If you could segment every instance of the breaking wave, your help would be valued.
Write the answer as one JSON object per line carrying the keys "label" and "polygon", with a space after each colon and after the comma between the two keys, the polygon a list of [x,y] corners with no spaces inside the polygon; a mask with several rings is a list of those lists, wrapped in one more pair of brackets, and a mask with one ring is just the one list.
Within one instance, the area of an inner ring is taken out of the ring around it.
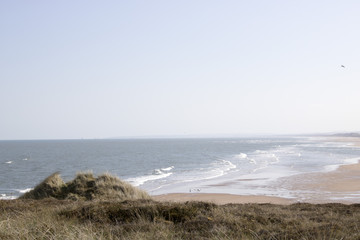
{"label": "breaking wave", "polygon": [[241,153],[235,156],[238,158],[241,159],[246,159],[248,157],[247,154],[243,153]]}
{"label": "breaking wave", "polygon": [[125,181],[129,182],[130,183],[134,186],[139,186],[144,184],[145,182],[157,180],[168,177],[174,173],[170,172],[173,168],[174,170],[174,166],[172,166],[170,167],[158,169],[154,169],[151,174],[132,178],[125,179]]}

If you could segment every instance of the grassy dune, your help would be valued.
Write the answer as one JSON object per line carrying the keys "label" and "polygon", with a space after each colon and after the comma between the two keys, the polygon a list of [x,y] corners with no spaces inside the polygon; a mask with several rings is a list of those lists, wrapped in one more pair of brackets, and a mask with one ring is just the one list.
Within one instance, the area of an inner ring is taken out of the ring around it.
{"label": "grassy dune", "polygon": [[219,206],[201,202],[175,203],[161,203],[150,200],[116,201],[79,201],[48,199],[40,200],[19,200],[0,200],[0,239],[360,239],[360,205],[324,204],[326,205],[296,204],[288,206],[264,204],[239,204]]}
{"label": "grassy dune", "polygon": [[31,191],[21,196],[20,199],[37,199],[54,198],[59,199],[82,200],[118,200],[141,199],[150,199],[150,196],[144,191],[134,187],[128,183],[123,181],[116,177],[106,173],[96,177],[90,172],[85,172],[83,173],[78,173],[74,179],[66,183],[62,180],[59,173],[54,173],[48,177]]}
{"label": "grassy dune", "polygon": [[[238,204],[218,205],[201,202],[173,203],[156,202],[152,200],[145,194],[127,196],[127,193],[134,193],[137,189],[120,187],[118,179],[111,177],[106,178],[90,176],[84,178],[95,182],[74,192],[72,184],[79,180],[79,175],[72,181],[65,183],[55,174],[47,179],[31,192],[16,200],[0,200],[0,239],[360,239],[360,204],[349,205],[337,204],[325,204],[321,205],[309,204],[278,205],[264,204]],[[40,190],[40,185],[49,187],[50,183],[61,187],[56,191],[50,189],[39,191],[44,195],[38,196],[34,193]],[[96,196],[103,193],[109,198]],[[108,190],[99,190],[100,186]],[[114,193],[116,197],[108,195]],[[79,181],[83,183],[88,181]]]}

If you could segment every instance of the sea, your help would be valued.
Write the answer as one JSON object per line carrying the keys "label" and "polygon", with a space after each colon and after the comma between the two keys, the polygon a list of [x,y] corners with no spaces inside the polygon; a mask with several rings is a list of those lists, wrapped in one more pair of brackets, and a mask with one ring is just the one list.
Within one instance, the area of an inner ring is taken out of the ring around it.
{"label": "sea", "polygon": [[151,195],[155,195],[171,193],[226,193],[244,195],[261,195],[285,197],[289,198],[294,197],[294,193],[282,186],[274,183],[281,179],[298,174],[335,171],[341,165],[357,163],[360,158],[360,148],[349,142],[342,142],[336,141],[329,137],[287,136],[282,137],[223,138],[155,139],[108,139],[86,140],[26,140],[0,141],[0,199],[14,199],[33,188],[48,176],[55,172],[59,172],[65,181],[73,179],[77,173],[91,171],[96,175],[104,173],[110,173],[135,186],[145,190]]}

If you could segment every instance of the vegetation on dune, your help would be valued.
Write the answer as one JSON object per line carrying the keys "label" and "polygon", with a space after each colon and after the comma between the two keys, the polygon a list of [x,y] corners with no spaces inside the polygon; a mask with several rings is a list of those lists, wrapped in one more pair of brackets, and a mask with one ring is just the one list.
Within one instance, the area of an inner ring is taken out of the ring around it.
{"label": "vegetation on dune", "polygon": [[72,181],[65,183],[57,172],[47,178],[32,191],[15,200],[0,200],[0,239],[128,239],[258,239],[360,239],[360,204],[347,205],[339,204],[324,204],[320,205],[300,203],[291,205],[253,204],[239,204],[217,205],[211,203],[197,202],[176,203],[172,202],[157,202],[153,200],[144,192],[108,174],[96,177],[91,173],[80,173]]}
{"label": "vegetation on dune", "polygon": [[0,200],[0,239],[360,239],[360,205],[326,204],[320,205],[306,204],[282,205],[260,204],[239,204],[217,205],[203,202],[169,203],[156,202],[151,200],[103,201],[83,201],[61,200],[52,198],[40,200]]}
{"label": "vegetation on dune", "polygon": [[76,200],[117,200],[140,199],[150,199],[150,196],[144,191],[134,187],[128,183],[123,181],[116,177],[109,174],[103,174],[97,177],[96,177],[90,172],[85,173],[78,173],[74,179],[66,183],[60,177],[59,173],[55,173],[51,175],[29,192],[21,196],[20,199],[41,199],[50,198]]}

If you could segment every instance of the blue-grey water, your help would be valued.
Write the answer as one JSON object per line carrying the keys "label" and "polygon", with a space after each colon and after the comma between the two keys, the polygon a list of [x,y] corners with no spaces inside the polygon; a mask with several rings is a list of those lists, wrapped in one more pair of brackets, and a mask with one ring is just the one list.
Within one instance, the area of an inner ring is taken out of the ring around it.
{"label": "blue-grey water", "polygon": [[360,148],[348,143],[332,141],[324,138],[304,137],[284,137],[280,138],[186,139],[148,139],[114,140],[48,140],[16,141],[0,141],[0,198],[7,199],[17,197],[37,184],[54,172],[60,172],[65,181],[71,180],[77,172],[91,170],[96,174],[109,172],[134,185],[146,190],[151,194],[159,194],[177,192],[202,192],[248,194],[258,194],[286,196],[286,189],[276,189],[267,187],[274,181],[279,178],[302,173],[332,171],[336,169],[339,165],[355,163],[360,157]]}

